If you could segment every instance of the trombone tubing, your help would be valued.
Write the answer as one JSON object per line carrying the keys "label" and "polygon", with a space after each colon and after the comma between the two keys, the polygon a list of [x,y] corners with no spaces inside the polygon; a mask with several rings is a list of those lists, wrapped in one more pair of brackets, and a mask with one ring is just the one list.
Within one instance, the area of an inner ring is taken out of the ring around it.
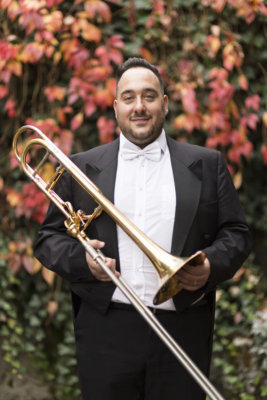
{"label": "trombone tubing", "polygon": [[[121,276],[117,277],[109,268],[104,261],[105,258],[101,251],[94,249],[89,243],[89,239],[84,233],[77,230],[75,236],[83,246],[86,252],[95,260],[114,283],[122,292],[159,337],[193,378],[210,398],[210,400],[225,400],[208,379],[160,323],[151,311],[141,300]],[[93,192],[102,193],[66,155],[54,145],[52,141],[48,138],[37,128],[27,125],[20,128],[16,133],[13,142],[13,146],[17,159],[21,164],[24,171],[29,177],[43,192],[64,214],[68,218],[72,217],[64,207],[64,201],[53,191],[47,190],[47,186],[41,177],[27,164],[26,159],[28,153],[31,147],[35,145],[43,146],[66,170],[67,172],[71,174],[84,189],[93,197],[88,187],[93,187]],[[17,150],[17,142],[20,134],[29,129],[34,131],[43,139],[30,139],[24,146],[20,156]]]}

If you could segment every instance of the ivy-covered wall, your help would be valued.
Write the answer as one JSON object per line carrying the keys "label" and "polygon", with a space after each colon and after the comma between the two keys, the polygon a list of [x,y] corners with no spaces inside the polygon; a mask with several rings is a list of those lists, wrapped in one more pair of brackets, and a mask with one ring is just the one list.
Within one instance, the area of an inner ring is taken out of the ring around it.
{"label": "ivy-covered wall", "polygon": [[[15,132],[21,125],[28,123],[39,127],[67,154],[87,149],[101,143],[112,141],[118,134],[112,106],[115,93],[115,75],[117,65],[130,56],[140,56],[157,65],[162,75],[170,103],[170,109],[165,128],[168,134],[179,140],[219,149],[225,155],[254,237],[254,247],[251,256],[233,280],[218,288],[214,352],[211,379],[227,399],[255,400],[267,398],[266,374],[267,312],[266,278],[267,262],[267,6],[263,0],[174,0],[170,1],[148,0],[127,1],[123,0],[104,1],[96,0],[1,0],[0,5],[0,207],[1,228],[0,235],[0,345],[5,364],[0,373],[1,382],[11,382],[17,379],[26,379],[32,374],[43,381],[51,394],[50,400],[79,399],[70,300],[67,284],[37,262],[32,256],[32,245],[49,203],[35,186],[29,182],[18,166],[12,151],[12,140]],[[41,173],[45,176],[55,167],[48,162]]]}

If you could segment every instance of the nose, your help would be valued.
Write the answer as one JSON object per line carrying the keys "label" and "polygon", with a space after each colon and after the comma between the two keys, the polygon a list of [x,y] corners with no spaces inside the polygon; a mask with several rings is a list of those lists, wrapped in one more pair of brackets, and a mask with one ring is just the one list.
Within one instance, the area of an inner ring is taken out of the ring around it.
{"label": "nose", "polygon": [[134,106],[134,111],[137,113],[144,112],[145,108],[145,106],[143,100],[141,96],[137,96],[136,99]]}

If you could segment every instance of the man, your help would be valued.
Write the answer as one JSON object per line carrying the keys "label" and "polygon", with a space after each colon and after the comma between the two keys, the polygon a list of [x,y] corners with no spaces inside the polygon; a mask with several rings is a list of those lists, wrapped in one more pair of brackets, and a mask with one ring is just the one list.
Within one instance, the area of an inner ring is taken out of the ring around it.
{"label": "man", "polygon": [[[202,265],[184,267],[177,273],[183,289],[176,296],[153,309],[161,323],[204,373],[208,374],[210,362],[216,285],[230,278],[246,259],[251,247],[249,231],[235,190],[223,158],[219,152],[175,141],[164,134],[163,126],[168,110],[168,98],[164,94],[162,80],[156,68],[143,59],[131,58],[118,69],[117,92],[114,107],[121,134],[119,138],[113,142],[73,156],[73,160],[115,205],[124,214],[161,247],[178,256],[189,256],[201,249],[207,255]],[[181,400],[202,400],[206,397],[200,388],[130,304],[128,300],[84,250],[77,240],[67,235],[64,225],[64,217],[52,204],[38,236],[34,254],[44,265],[70,281],[73,301],[74,323],[79,371],[82,391],[84,400],[166,400],[175,398]],[[118,277],[120,273],[147,306],[153,307],[153,298],[158,288],[157,273],[147,258],[105,212],[88,227],[88,233],[93,247],[103,249],[107,264]],[[59,195],[73,204],[75,210],[81,209],[91,214],[96,204],[67,173],[61,180],[57,191]]]}

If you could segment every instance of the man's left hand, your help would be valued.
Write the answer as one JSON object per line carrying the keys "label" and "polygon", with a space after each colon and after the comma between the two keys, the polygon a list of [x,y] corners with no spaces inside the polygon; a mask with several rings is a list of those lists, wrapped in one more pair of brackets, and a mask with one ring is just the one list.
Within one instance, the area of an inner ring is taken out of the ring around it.
{"label": "man's left hand", "polygon": [[192,266],[193,265],[187,265],[180,269],[180,270],[176,275],[178,280],[182,287],[183,288],[190,291],[194,291],[199,289],[204,286],[207,282],[210,274],[210,263],[207,257],[206,257],[203,264],[196,265]]}

